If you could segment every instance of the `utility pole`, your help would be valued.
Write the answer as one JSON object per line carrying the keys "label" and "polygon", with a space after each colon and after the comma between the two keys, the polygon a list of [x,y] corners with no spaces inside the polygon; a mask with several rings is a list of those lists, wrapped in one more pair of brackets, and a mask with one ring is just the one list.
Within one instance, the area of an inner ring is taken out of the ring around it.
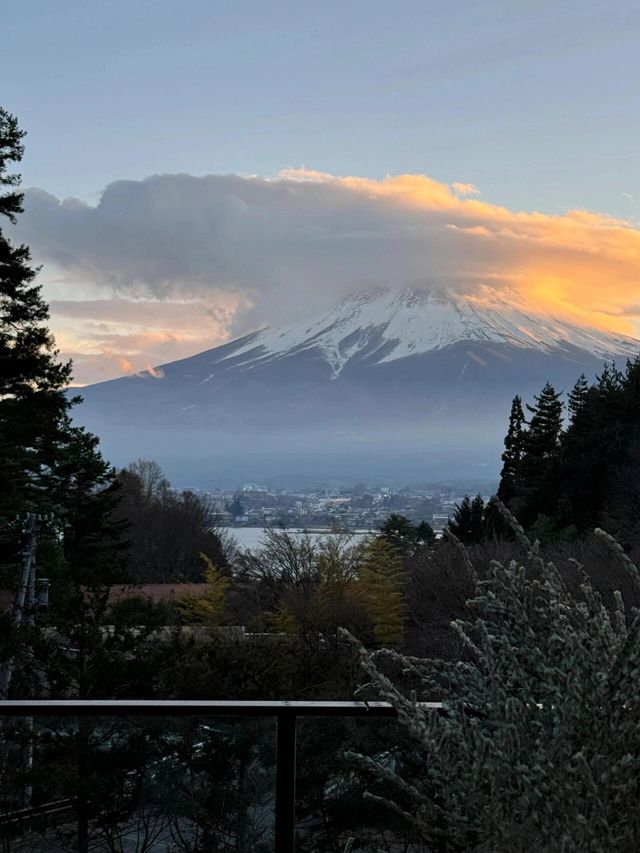
{"label": "utility pole", "polygon": [[[28,512],[24,529],[24,542],[21,557],[21,566],[19,582],[14,595],[11,621],[14,627],[18,627],[24,622],[29,625],[33,625],[35,621],[36,589],[37,514]],[[29,781],[33,765],[33,717],[29,716],[25,718],[27,736],[25,750],[23,757],[23,767]],[[0,667],[0,700],[7,700],[16,657],[12,656],[7,662]],[[22,809],[30,807],[32,802],[33,790],[31,782],[27,781],[20,797]],[[30,644],[26,653],[31,656]]]}
{"label": "utility pole", "polygon": [[[33,611],[36,601],[35,593],[36,585],[37,514],[28,512],[25,524],[24,535],[24,543],[21,556],[21,568],[19,582],[14,595],[11,620],[14,627],[21,626],[26,613],[29,622],[33,621]],[[16,659],[12,657],[0,667],[0,699],[7,699]]]}

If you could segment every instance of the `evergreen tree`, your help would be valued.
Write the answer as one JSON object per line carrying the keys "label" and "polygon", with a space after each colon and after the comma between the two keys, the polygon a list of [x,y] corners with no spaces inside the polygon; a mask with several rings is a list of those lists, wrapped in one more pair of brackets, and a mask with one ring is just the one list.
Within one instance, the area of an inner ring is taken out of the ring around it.
{"label": "evergreen tree", "polygon": [[526,501],[522,514],[524,523],[528,525],[534,522],[541,511],[551,516],[555,514],[558,499],[559,475],[559,451],[563,420],[563,404],[560,396],[548,381],[535,399],[535,405],[527,405],[527,409],[531,414],[529,425],[524,437],[521,467],[524,497]]}
{"label": "evergreen tree", "polygon": [[[31,263],[29,250],[25,245],[14,246],[0,227],[0,527],[4,527],[18,514],[41,508],[42,490],[38,488],[40,473],[52,462],[45,453],[59,431],[59,425],[71,403],[63,391],[70,380],[71,365],[59,362],[53,338],[47,327],[48,308],[41,295],[40,287],[33,283],[37,272]],[[13,224],[22,209],[23,195],[15,189],[20,180],[20,175],[8,173],[9,164],[19,162],[23,154],[23,135],[14,116],[0,108],[0,215]]]}
{"label": "evergreen tree", "polygon": [[[60,363],[52,335],[47,326],[48,308],[34,280],[38,270],[31,265],[29,249],[23,245],[15,247],[0,229],[0,554],[5,586],[15,587],[20,559],[19,525],[14,522],[28,511],[42,514],[38,536],[38,576],[52,579],[51,616],[55,610],[57,630],[62,633],[66,624],[83,631],[93,605],[106,602],[105,587],[120,570],[119,554],[122,531],[110,518],[117,499],[113,472],[98,452],[98,438],[71,424],[69,410],[75,401],[65,391],[71,376],[71,363]],[[0,215],[13,223],[22,209],[23,196],[16,189],[21,176],[7,173],[9,164],[21,161],[23,135],[14,116],[0,108]],[[57,657],[50,641],[39,650],[37,636],[30,636],[31,649],[26,661],[21,661],[22,629],[7,624],[2,627],[16,650],[14,690],[38,690],[38,682],[32,675],[39,653],[44,666]],[[74,686],[68,682],[62,688],[67,694]],[[67,662],[73,658],[65,651]]]}
{"label": "evergreen tree", "polygon": [[625,407],[628,419],[640,428],[640,354],[633,359],[627,361],[626,369],[624,379],[623,391]]}
{"label": "evergreen tree", "polygon": [[[604,523],[612,530],[619,530],[619,524],[603,516],[607,504],[620,502],[612,496],[619,491],[619,483],[625,478],[625,450],[630,438],[630,424],[625,402],[625,376],[613,365],[607,364],[593,385],[581,393],[580,404],[573,414],[568,428],[561,441],[561,493],[559,505],[559,514],[562,525],[575,527],[579,532]],[[620,515],[619,507],[614,514]]]}
{"label": "evergreen tree", "polygon": [[404,556],[409,556],[415,553],[420,548],[433,545],[435,541],[435,534],[432,527],[426,521],[422,521],[417,525],[413,524],[409,519],[404,516],[392,513],[380,527],[381,537],[394,547]]}
{"label": "evergreen tree", "polygon": [[453,518],[449,520],[448,528],[462,542],[467,545],[476,544],[484,540],[485,534],[484,524],[485,506],[483,498],[478,494],[472,501],[467,494],[455,508]]}
{"label": "evergreen tree", "polygon": [[472,541],[476,543],[483,541],[484,537],[484,522],[485,506],[483,498],[477,494],[471,503],[471,529]]}
{"label": "evergreen tree", "polygon": [[448,528],[459,540],[466,543],[471,535],[472,524],[471,519],[472,515],[471,510],[471,500],[469,496],[465,495],[462,501],[454,507],[453,517],[449,519]]}
{"label": "evergreen tree", "polygon": [[562,428],[563,405],[561,399],[561,395],[557,393],[551,384],[547,382],[540,393],[534,397],[536,403],[532,406],[527,404],[527,409],[531,414],[528,431],[526,433],[524,444],[524,454],[526,463],[542,461],[554,458],[557,454]]}
{"label": "evergreen tree", "polygon": [[429,547],[434,545],[436,541],[436,536],[433,528],[427,521],[423,520],[415,527],[415,540],[418,547],[422,547],[426,546]]}
{"label": "evergreen tree", "polygon": [[521,464],[523,452],[525,416],[522,407],[522,401],[520,395],[513,398],[509,421],[508,431],[504,441],[504,451],[501,458],[503,465],[500,476],[500,482],[498,492],[499,499],[507,505],[519,494],[520,484]]}
{"label": "evergreen tree", "polygon": [[[97,451],[98,440],[80,428],[72,427],[69,415],[70,408],[80,398],[70,398],[65,391],[71,377],[71,363],[60,363],[53,338],[47,326],[48,308],[34,280],[38,270],[31,265],[28,246],[13,246],[0,229],[0,479],[0,529],[27,510],[55,515],[57,541],[65,540],[65,548],[71,548],[69,537],[74,524],[76,541],[81,516],[93,510],[101,490],[113,481],[113,473]],[[16,190],[21,176],[7,173],[8,164],[21,161],[23,132],[12,115],[0,108],[0,187],[11,188],[0,196],[0,214],[14,224],[22,208],[23,195]],[[99,524],[91,523],[93,540],[89,550],[95,552]],[[103,520],[114,505],[109,499],[103,508]],[[88,551],[84,551],[80,561],[86,564]]]}
{"label": "evergreen tree", "polygon": [[584,409],[589,393],[590,387],[584,372],[576,382],[568,396],[568,410],[571,424],[574,422]]}
{"label": "evergreen tree", "polygon": [[598,446],[601,472],[595,472],[589,477],[598,476],[600,481],[600,504],[597,523],[614,532],[627,547],[638,546],[640,540],[640,356],[628,361],[624,373],[610,367],[605,378],[599,376],[597,390],[602,411],[599,420],[600,442]]}
{"label": "evergreen tree", "polygon": [[364,558],[359,570],[360,587],[366,611],[373,625],[373,634],[376,642],[386,646],[400,644],[403,636],[405,616],[405,606],[403,593],[404,579],[403,561],[396,548],[382,537],[378,537],[366,547]]}
{"label": "evergreen tree", "polygon": [[624,376],[614,363],[606,363],[602,372],[597,378],[596,387],[597,391],[605,397],[609,398],[621,391],[624,383]]}
{"label": "evergreen tree", "polygon": [[[113,469],[99,453],[99,438],[81,428],[74,427],[66,420],[61,426],[61,436],[56,445],[56,464],[43,480],[46,485],[51,511],[50,529],[58,545],[62,562],[62,575],[58,583],[53,585],[53,602],[62,601],[64,588],[79,601],[87,601],[87,593],[104,600],[112,583],[122,583],[128,580],[124,565],[124,555],[127,523],[113,518],[121,500],[121,490]],[[64,601],[64,615],[71,616],[69,601]]]}

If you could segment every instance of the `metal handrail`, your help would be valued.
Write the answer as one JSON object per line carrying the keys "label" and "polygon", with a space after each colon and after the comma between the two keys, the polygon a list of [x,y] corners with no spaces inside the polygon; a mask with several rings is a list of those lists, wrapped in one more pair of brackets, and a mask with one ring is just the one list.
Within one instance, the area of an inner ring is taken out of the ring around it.
{"label": "metal handrail", "polygon": [[[396,716],[394,706],[387,702],[351,701],[230,700],[150,700],[108,699],[18,700],[0,700],[0,716],[88,716],[92,715],[191,716],[205,715],[216,716],[341,716],[348,717],[371,716]],[[427,710],[442,711],[442,702],[420,702],[419,706]]]}
{"label": "metal handrail", "polygon": [[0,827],[5,827],[31,820],[35,818],[44,817],[61,813],[73,809],[75,802],[75,798],[67,798],[60,800],[0,813]]}
{"label": "metal handrail", "polygon": [[[172,716],[180,717],[211,716],[275,717],[277,724],[276,749],[275,835],[275,853],[295,853],[296,750],[296,725],[298,717],[394,717],[398,713],[389,702],[339,701],[233,700],[229,701],[205,700],[86,700],[66,699],[62,700],[0,700],[0,717],[85,716]],[[441,702],[418,703],[423,709],[439,713],[444,709]]]}

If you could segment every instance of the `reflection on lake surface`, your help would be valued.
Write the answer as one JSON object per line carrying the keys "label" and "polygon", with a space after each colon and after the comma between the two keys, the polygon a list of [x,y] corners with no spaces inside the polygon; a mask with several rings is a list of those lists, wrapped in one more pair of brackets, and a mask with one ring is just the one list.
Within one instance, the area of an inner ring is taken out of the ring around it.
{"label": "reflection on lake surface", "polygon": [[[263,545],[267,528],[259,527],[228,527],[224,530],[228,536],[232,537],[240,548],[253,551],[258,549]],[[288,528],[284,530],[277,528],[271,528],[279,532],[284,532],[293,537],[302,537],[307,534],[313,541],[320,541],[336,535],[343,536],[350,536],[352,544],[356,544],[369,536],[375,535],[378,531],[364,530],[358,530],[348,533],[335,533],[327,529],[323,530],[314,529],[309,531],[299,528]]]}

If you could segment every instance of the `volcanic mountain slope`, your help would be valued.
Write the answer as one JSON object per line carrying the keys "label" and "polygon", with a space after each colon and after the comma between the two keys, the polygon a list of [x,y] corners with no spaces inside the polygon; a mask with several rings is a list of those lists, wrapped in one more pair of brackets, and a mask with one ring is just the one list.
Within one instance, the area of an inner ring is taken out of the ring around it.
{"label": "volcanic mountain slope", "polygon": [[458,343],[497,343],[549,353],[556,349],[572,346],[605,360],[623,353],[631,354],[637,351],[638,341],[598,330],[581,328],[566,321],[534,313],[503,300],[492,300],[490,308],[469,297],[453,297],[437,291],[428,293],[408,290],[395,294],[386,290],[363,291],[344,300],[334,309],[313,320],[273,331],[267,330],[251,336],[232,354],[245,357],[241,364],[249,366],[319,348],[332,370],[332,379],[364,357],[369,365],[380,364],[443,349]]}
{"label": "volcanic mountain slope", "polygon": [[[158,367],[157,377],[144,373],[84,388],[85,403],[79,408],[79,419],[103,437],[108,448],[114,435],[124,430],[130,437],[144,425],[146,444],[172,445],[176,460],[192,439],[206,453],[237,452],[244,446],[259,458],[259,449],[277,456],[293,443],[319,459],[340,445],[346,455],[352,450],[377,457],[397,441],[413,454],[417,446],[430,447],[432,453],[445,446],[455,456],[457,446],[472,454],[474,447],[499,447],[511,398],[516,392],[530,397],[549,379],[560,389],[568,389],[582,372],[593,377],[605,362],[633,357],[640,351],[640,341],[537,313],[512,299],[493,297],[489,305],[472,297],[414,290],[394,291],[380,289],[357,293],[315,319],[280,328],[262,330],[198,355]],[[139,447],[136,440],[128,455],[154,455],[154,446]]]}

